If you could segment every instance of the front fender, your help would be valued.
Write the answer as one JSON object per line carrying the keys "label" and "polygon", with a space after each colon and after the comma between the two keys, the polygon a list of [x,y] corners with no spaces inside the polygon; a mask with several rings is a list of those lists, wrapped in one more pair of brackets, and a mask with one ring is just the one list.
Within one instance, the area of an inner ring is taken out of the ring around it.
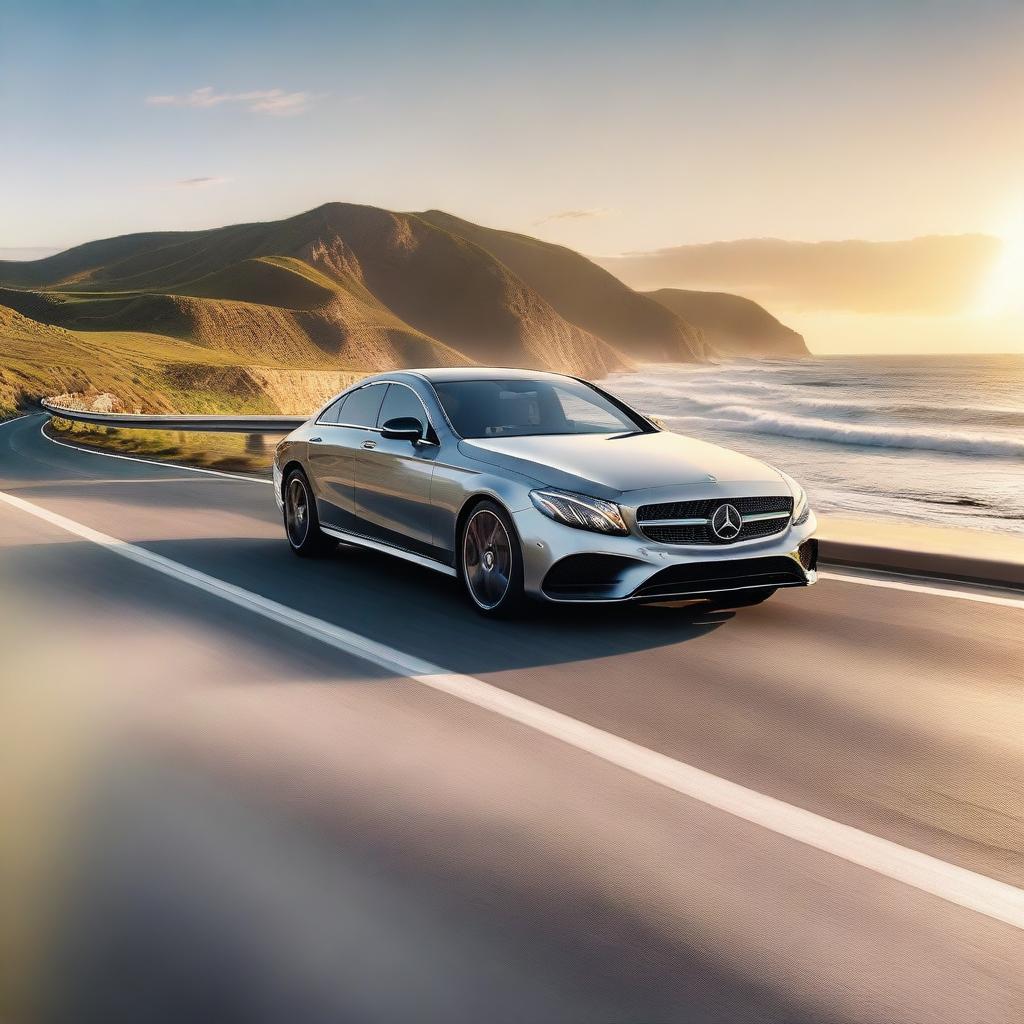
{"label": "front fender", "polygon": [[497,502],[513,514],[533,507],[528,494],[532,489],[542,486],[541,482],[506,470],[495,472],[495,468],[482,463],[465,460],[457,463],[436,464],[431,482],[432,532],[435,545],[454,566],[457,546],[457,533],[460,516],[469,503],[478,498],[488,498]]}

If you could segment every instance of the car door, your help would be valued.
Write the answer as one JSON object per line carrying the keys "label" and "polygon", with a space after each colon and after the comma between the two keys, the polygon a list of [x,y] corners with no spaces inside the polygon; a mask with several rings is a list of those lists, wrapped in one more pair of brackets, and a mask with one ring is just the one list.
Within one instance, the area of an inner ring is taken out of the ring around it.
{"label": "car door", "polygon": [[355,457],[355,501],[358,532],[369,538],[428,556],[435,556],[430,499],[431,478],[438,447],[425,408],[413,388],[405,384],[390,383],[378,413],[377,428],[393,418],[412,417],[420,422],[425,439],[419,443],[383,438],[378,429],[361,443]]}
{"label": "car door", "polygon": [[357,529],[354,494],[355,457],[366,438],[375,436],[374,430],[387,385],[383,383],[372,383],[352,391],[326,410],[317,421],[316,428],[309,442],[307,460],[313,476],[312,484],[317,500],[318,514],[322,525],[350,532]]}

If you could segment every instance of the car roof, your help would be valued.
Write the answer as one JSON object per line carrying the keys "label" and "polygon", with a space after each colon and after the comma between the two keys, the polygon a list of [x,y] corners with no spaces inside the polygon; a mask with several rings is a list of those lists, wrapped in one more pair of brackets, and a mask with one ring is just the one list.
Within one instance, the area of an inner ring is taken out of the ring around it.
{"label": "car roof", "polygon": [[565,379],[566,375],[546,371],[503,367],[473,366],[420,368],[403,371],[434,383],[461,381],[504,380]]}

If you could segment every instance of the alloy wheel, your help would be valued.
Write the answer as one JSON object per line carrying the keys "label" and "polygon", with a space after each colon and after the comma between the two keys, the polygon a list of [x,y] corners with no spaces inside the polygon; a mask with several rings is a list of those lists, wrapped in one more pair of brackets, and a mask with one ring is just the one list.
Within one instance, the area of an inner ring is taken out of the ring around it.
{"label": "alloy wheel", "polygon": [[487,509],[481,509],[473,514],[465,530],[463,554],[463,563],[466,581],[472,598],[482,609],[489,610],[499,605],[509,589],[512,574],[513,560],[510,538],[504,525],[495,513]]}
{"label": "alloy wheel", "polygon": [[290,542],[297,548],[301,546],[305,540],[309,530],[310,516],[309,497],[305,484],[299,475],[294,475],[288,483],[285,505],[286,528]]}

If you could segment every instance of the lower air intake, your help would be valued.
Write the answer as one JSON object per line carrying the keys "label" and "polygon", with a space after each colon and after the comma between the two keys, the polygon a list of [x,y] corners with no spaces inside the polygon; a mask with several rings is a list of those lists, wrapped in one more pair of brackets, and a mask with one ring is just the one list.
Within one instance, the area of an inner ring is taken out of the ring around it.
{"label": "lower air intake", "polygon": [[817,566],[818,554],[818,541],[812,538],[807,540],[801,544],[798,550],[798,557],[801,565],[805,570],[810,571],[815,570]]}
{"label": "lower air intake", "polygon": [[542,588],[548,596],[561,599],[586,600],[600,600],[614,595],[620,588],[625,573],[645,564],[634,559],[618,556],[595,554],[578,554],[564,557],[547,572]]}
{"label": "lower air intake", "polygon": [[806,585],[807,580],[801,565],[789,556],[768,557],[692,563],[667,567],[657,573],[635,591],[634,596],[651,598],[677,596],[690,596],[753,587],[781,587]]}

